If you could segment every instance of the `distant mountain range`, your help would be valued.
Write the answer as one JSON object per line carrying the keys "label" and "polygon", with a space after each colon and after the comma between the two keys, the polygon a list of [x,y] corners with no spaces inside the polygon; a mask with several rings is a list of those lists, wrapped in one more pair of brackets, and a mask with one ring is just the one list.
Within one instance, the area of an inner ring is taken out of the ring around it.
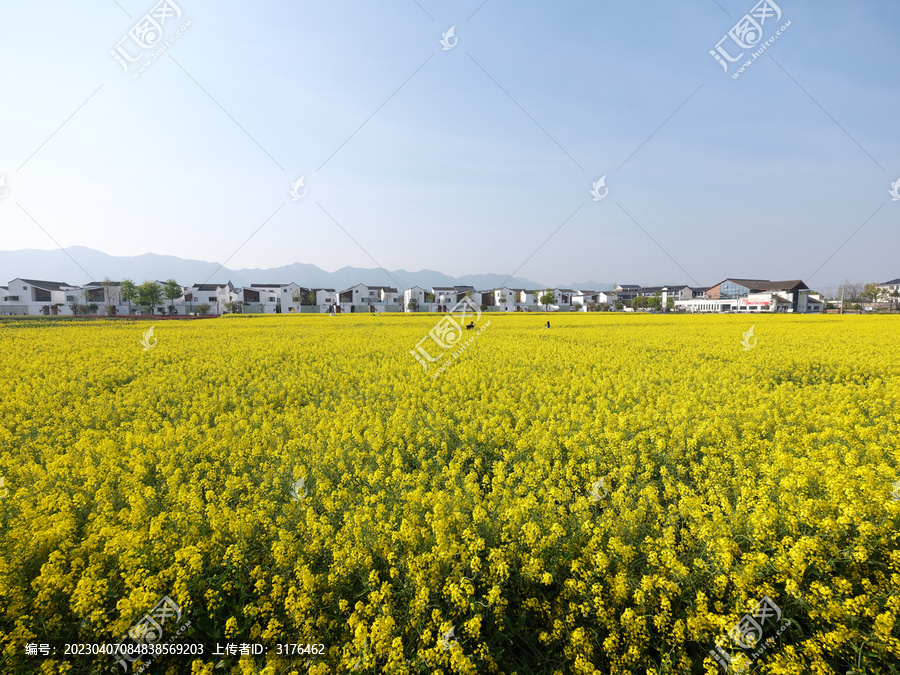
{"label": "distant mountain range", "polygon": [[[248,286],[252,283],[295,283],[308,288],[332,288],[339,291],[358,283],[370,285],[398,286],[403,289],[417,285],[421,287],[469,285],[481,291],[502,286],[531,289],[543,289],[549,286],[524,278],[490,273],[454,277],[432,270],[409,271],[345,267],[330,273],[312,264],[300,263],[265,269],[229,269],[216,263],[148,253],[137,256],[113,256],[88,247],[72,246],[61,250],[28,249],[16,251],[0,251],[0,284],[6,284],[10,279],[23,278],[64,282],[78,285],[107,278],[117,281],[127,277],[139,283],[145,280],[165,280],[171,278],[186,286],[198,283],[222,283],[230,281],[237,286]],[[587,281],[559,286],[572,289],[607,290],[614,288],[613,284]]]}

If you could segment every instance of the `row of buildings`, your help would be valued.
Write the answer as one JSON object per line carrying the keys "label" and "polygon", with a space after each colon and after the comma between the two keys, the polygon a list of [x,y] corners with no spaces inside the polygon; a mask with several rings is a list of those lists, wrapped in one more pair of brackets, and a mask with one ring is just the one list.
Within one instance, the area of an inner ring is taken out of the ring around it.
{"label": "row of buildings", "polygon": [[[306,288],[294,283],[235,286],[231,283],[176,286],[179,297],[165,298],[166,282],[154,281],[161,288],[158,303],[151,307],[123,299],[120,282],[93,282],[80,286],[59,282],[17,278],[0,287],[0,314],[35,315],[70,315],[75,311],[102,314],[144,313],[190,315],[199,313],[222,314],[230,311],[248,313],[426,311],[450,311],[465,295],[485,311],[587,311],[595,309],[630,309],[634,306],[655,306],[686,312],[787,312],[804,313],[825,311],[825,299],[799,280],[777,281],[729,278],[711,287],[696,287],[680,284],[660,286],[619,285],[615,290],[529,289],[505,287],[479,291],[471,286],[414,287],[400,291],[395,287],[358,284],[341,291],[325,288]],[[900,279],[881,286],[900,288]],[[638,298],[659,299],[648,304]]]}

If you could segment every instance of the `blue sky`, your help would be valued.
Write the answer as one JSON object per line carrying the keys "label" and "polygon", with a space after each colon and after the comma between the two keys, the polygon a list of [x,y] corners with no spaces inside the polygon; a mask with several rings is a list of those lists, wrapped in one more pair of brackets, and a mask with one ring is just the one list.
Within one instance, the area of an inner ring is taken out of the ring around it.
{"label": "blue sky", "polygon": [[[815,287],[836,286],[841,280],[880,281],[900,276],[900,206],[887,192],[900,176],[898,2],[778,2],[783,17],[763,24],[764,41],[789,20],[791,25],[735,80],[708,53],[755,4],[741,0],[642,3],[432,2],[272,2],[261,4],[176,0],[183,16],[163,24],[164,41],[191,22],[153,65],[134,80],[108,53],[156,3],[139,0],[31,3],[3,0],[0,61],[4,66],[0,120],[0,171],[9,191],[0,204],[2,249],[86,245],[118,256],[151,252],[263,268],[299,261],[333,270],[343,266],[436,269],[448,274],[509,273],[554,285],[590,279],[615,283],[715,283],[725,277],[802,278]],[[594,202],[590,185],[604,174],[609,193]],[[308,193],[294,202],[288,188],[302,174]],[[453,25],[458,43],[445,51],[438,40]]]}

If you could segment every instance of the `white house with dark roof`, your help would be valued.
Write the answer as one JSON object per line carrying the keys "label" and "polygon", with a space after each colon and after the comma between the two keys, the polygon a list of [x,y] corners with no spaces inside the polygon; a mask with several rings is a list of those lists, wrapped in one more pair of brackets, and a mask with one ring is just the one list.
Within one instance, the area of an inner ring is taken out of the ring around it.
{"label": "white house with dark roof", "polygon": [[550,290],[554,296],[554,301],[553,305],[560,310],[567,310],[571,308],[573,298],[578,294],[578,291],[566,288],[556,288]]}
{"label": "white house with dark roof", "polygon": [[241,298],[245,311],[249,313],[279,313],[293,311],[302,303],[303,299],[298,302],[294,299],[296,294],[303,295],[310,290],[293,282],[284,284],[255,284],[239,289]]}
{"label": "white house with dark roof", "polygon": [[404,311],[415,311],[408,308],[411,302],[415,302],[418,311],[426,311],[426,294],[430,292],[417,285],[405,290],[402,296],[402,307]]}
{"label": "white house with dark roof", "polygon": [[3,311],[10,314],[31,315],[51,314],[57,311],[58,304],[58,314],[72,314],[71,310],[67,305],[76,302],[81,302],[81,292],[79,287],[62,282],[16,278],[10,281],[5,291],[6,299]]}
{"label": "white house with dark roof", "polygon": [[627,302],[640,295],[640,285],[632,284],[619,284],[615,290],[618,301]]}
{"label": "white house with dark roof", "polygon": [[459,293],[455,287],[438,286],[430,288],[434,298],[434,304],[441,306],[446,306],[448,310],[452,310],[458,300]]}
{"label": "white house with dark roof", "polygon": [[225,304],[242,300],[240,291],[230,281],[224,284],[214,284],[206,283],[193,285],[184,297],[184,301],[189,304],[189,312],[196,312],[199,305],[206,304],[210,305],[210,314],[222,314],[225,310]]}
{"label": "white house with dark roof", "polygon": [[263,285],[252,284],[248,287],[241,287],[236,289],[238,293],[243,306],[241,310],[245,313],[279,313],[281,309],[281,297],[278,289]]}
{"label": "white house with dark roof", "polygon": [[335,289],[319,288],[310,289],[315,295],[315,305],[318,306],[320,312],[326,312],[330,311],[332,307],[338,304],[339,300],[339,295]]}
{"label": "white house with dark roof", "polygon": [[[399,305],[402,299],[402,294],[398,292],[398,288],[387,286],[369,286],[370,296],[375,298],[375,304],[388,305]],[[373,290],[375,292],[374,297],[372,294]]]}
{"label": "white house with dark roof", "polygon": [[898,278],[879,284],[875,284],[877,288],[881,288],[884,291],[889,295],[895,292],[900,293],[900,278]]}
{"label": "white house with dark roof", "polygon": [[359,283],[339,293],[339,302],[343,311],[350,311],[351,305],[359,306],[364,306],[367,311],[385,311],[388,305],[396,306],[400,304],[402,296],[395,287],[368,285]]}
{"label": "white house with dark roof", "polygon": [[527,292],[523,289],[515,289],[507,287],[492,289],[493,299],[493,306],[497,307],[497,311],[515,311],[518,305],[523,302],[524,293]]}
{"label": "white house with dark roof", "polygon": [[359,305],[368,304],[372,297],[370,294],[369,288],[366,284],[359,283],[340,292],[339,297],[339,302],[342,307],[346,305],[345,309],[349,310],[350,305]]}
{"label": "white house with dark roof", "polygon": [[588,306],[609,303],[609,296],[604,292],[593,290],[586,290],[582,289],[577,291],[571,298],[572,308],[581,311],[588,311]]}

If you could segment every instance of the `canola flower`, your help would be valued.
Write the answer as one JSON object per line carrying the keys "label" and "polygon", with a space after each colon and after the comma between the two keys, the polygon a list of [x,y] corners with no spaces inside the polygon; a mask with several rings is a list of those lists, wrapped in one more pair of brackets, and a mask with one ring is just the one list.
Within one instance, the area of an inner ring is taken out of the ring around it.
{"label": "canola flower", "polygon": [[[110,668],[110,656],[38,659],[23,654],[27,642],[116,642],[161,596],[170,596],[192,623],[179,641],[259,642],[270,646],[266,655],[158,658],[150,673],[718,673],[709,651],[763,595],[772,598],[792,622],[753,667],[764,673],[900,672],[900,554],[897,537],[900,503],[891,494],[900,473],[900,335],[895,317],[755,316],[753,350],[741,349],[746,317],[585,314],[553,316],[553,331],[541,330],[546,317],[490,315],[491,325],[435,379],[408,352],[435,325],[434,315],[336,316],[238,317],[157,325],[153,350],[141,348],[142,325],[124,322],[0,321],[0,473],[6,493],[0,501],[0,665],[8,673],[88,673]],[[274,643],[323,644],[322,655],[278,655]]]}

